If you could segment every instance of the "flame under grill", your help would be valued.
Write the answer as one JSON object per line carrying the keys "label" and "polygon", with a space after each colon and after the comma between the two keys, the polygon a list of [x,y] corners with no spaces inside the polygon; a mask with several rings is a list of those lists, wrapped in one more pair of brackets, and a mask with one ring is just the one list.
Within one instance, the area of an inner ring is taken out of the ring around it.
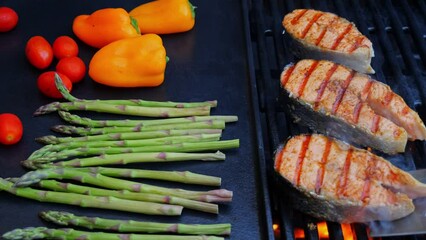
{"label": "flame under grill", "polygon": [[[268,239],[369,239],[367,226],[360,224],[342,225],[313,218],[292,209],[291,204],[285,195],[276,190],[273,174],[272,158],[274,151],[279,144],[290,136],[310,131],[293,123],[292,118],[286,115],[282,105],[276,102],[280,93],[279,80],[280,74],[284,66],[296,60],[290,51],[287,38],[283,36],[282,18],[287,13],[298,8],[308,8],[335,13],[355,23],[359,30],[372,41],[376,56],[372,61],[372,65],[376,72],[374,78],[387,84],[406,101],[409,106],[418,112],[423,121],[426,121],[426,1],[420,0],[408,0],[404,1],[394,0],[347,0],[341,1],[323,0],[319,1],[311,0],[267,0],[259,1],[251,0],[248,5],[250,34],[256,81],[256,88],[260,113],[261,136],[259,135],[264,154],[260,164],[265,171],[264,178],[261,183],[264,187],[265,199],[265,219],[268,229]],[[408,142],[407,152],[390,159],[392,163],[407,171],[426,167],[426,142]],[[403,236],[403,239],[426,239],[423,235]],[[324,235],[324,226],[328,235]]]}

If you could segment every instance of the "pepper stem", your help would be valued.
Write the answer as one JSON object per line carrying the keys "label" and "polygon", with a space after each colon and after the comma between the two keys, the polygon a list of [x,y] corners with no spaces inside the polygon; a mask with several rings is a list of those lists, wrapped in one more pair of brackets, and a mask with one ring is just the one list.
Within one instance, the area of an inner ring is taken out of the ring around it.
{"label": "pepper stem", "polygon": [[192,4],[190,1],[188,1],[189,5],[190,5],[192,18],[195,18],[196,14],[195,13],[195,9],[198,7],[193,5]]}
{"label": "pepper stem", "polygon": [[131,24],[136,30],[138,34],[141,34],[138,24],[137,20],[131,16],[129,16],[130,18]]}

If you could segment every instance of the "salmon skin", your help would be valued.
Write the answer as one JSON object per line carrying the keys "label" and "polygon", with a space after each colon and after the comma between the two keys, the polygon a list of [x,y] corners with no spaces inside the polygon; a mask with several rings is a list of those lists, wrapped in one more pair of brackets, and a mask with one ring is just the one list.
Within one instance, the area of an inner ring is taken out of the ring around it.
{"label": "salmon skin", "polygon": [[392,91],[389,86],[373,79],[368,75],[357,72],[344,66],[330,61],[305,59],[294,64],[290,64],[285,67],[280,78],[281,87],[285,90],[283,102],[287,102],[290,107],[287,108],[297,121],[309,127],[315,131],[341,139],[356,145],[370,147],[389,154],[404,152],[407,140],[426,140],[426,129],[424,124],[417,113],[408,106],[401,97]]}
{"label": "salmon skin", "polygon": [[325,12],[309,9],[297,9],[292,12],[285,15],[282,24],[286,31],[290,35],[292,42],[292,47],[293,53],[301,59],[306,58],[330,60],[347,66],[361,73],[373,74],[374,70],[371,66],[371,60],[374,56],[374,52],[371,41],[359,31],[353,23],[332,13]]}
{"label": "salmon skin", "polygon": [[276,151],[274,166],[279,181],[284,183],[286,192],[290,196],[295,208],[317,218],[341,223],[368,222],[378,220],[389,221],[405,217],[414,211],[413,199],[426,196],[426,185],[418,181],[406,172],[396,167],[386,160],[368,151],[356,148],[341,141],[318,134],[311,135],[300,135],[290,138],[285,144]]}

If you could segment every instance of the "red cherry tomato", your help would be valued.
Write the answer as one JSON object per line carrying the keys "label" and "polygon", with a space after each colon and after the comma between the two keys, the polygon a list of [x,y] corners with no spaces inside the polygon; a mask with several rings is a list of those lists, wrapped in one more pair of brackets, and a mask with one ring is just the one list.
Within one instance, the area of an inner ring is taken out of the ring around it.
{"label": "red cherry tomato", "polygon": [[75,83],[81,81],[84,77],[86,73],[86,66],[82,59],[78,57],[68,57],[66,58],[62,58],[58,63],[56,66],[56,71],[65,75],[70,79],[72,83]]}
{"label": "red cherry tomato", "polygon": [[44,37],[40,36],[34,36],[29,39],[26,45],[25,53],[26,53],[27,58],[32,65],[39,69],[44,69],[48,67],[49,67],[52,62],[53,58],[53,52],[52,48],[50,44]]}
{"label": "red cherry tomato", "polygon": [[[43,73],[38,77],[37,82],[38,89],[46,96],[47,96],[51,98],[56,98],[58,99],[63,98],[61,94],[57,88],[56,89],[55,80],[55,72],[53,71],[49,71]],[[66,75],[59,73],[58,74],[66,88],[70,91],[72,90],[72,82]]]}
{"label": "red cherry tomato", "polygon": [[60,36],[54,41],[53,46],[53,51],[54,55],[57,59],[61,59],[66,57],[70,57],[77,56],[79,51],[77,43],[70,37],[68,36]]}
{"label": "red cherry tomato", "polygon": [[23,126],[21,120],[15,114],[9,113],[2,113],[4,114],[0,114],[0,143],[6,145],[10,145],[15,144],[21,140],[23,133]]}
{"label": "red cherry tomato", "polygon": [[0,32],[7,32],[13,29],[17,25],[18,21],[18,16],[16,12],[12,9],[8,7],[0,7]]}

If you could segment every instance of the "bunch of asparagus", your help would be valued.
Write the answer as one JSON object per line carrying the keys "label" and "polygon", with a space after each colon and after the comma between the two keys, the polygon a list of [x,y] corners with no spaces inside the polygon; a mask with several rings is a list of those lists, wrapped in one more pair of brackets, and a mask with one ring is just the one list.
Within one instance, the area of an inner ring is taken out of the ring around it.
{"label": "bunch of asparagus", "polygon": [[[154,215],[181,215],[183,208],[218,214],[218,203],[228,202],[232,201],[232,191],[221,189],[205,191],[195,191],[182,189],[161,187],[123,179],[121,178],[142,178],[219,187],[222,180],[218,177],[189,172],[163,171],[125,168],[107,168],[101,166],[148,162],[197,161],[225,161],[225,155],[221,150],[239,147],[239,139],[221,140],[221,136],[226,124],[238,120],[237,116],[210,116],[210,109],[217,106],[217,101],[193,102],[161,102],[141,100],[94,100],[78,99],[71,95],[63,85],[60,78],[56,75],[56,86],[68,102],[56,102],[40,107],[34,114],[39,115],[57,111],[60,117],[70,124],[53,126],[53,131],[71,136],[59,137],[52,135],[36,138],[45,145],[32,153],[22,164],[34,170],[18,178],[0,179],[0,191],[6,191],[15,195],[43,202],[51,202],[81,206],[133,212]],[[64,240],[83,235],[90,236],[103,233],[86,233],[73,230],[34,228],[22,229],[3,235],[7,239],[20,239],[15,236],[25,236],[29,233],[47,237],[65,236]],[[132,119],[116,120],[96,120],[71,114],[72,110],[91,111],[145,117],[157,117],[162,119],[136,120]],[[195,234],[211,234],[198,226],[192,226],[190,233]],[[221,238],[187,238],[174,237],[165,239],[223,239]],[[143,239],[163,239],[156,235],[152,238],[148,235],[141,235]],[[107,238],[115,239],[116,235],[107,236],[101,235]],[[176,227],[184,228],[177,223]],[[138,235],[131,234],[132,238]]]}
{"label": "bunch of asparagus", "polygon": [[[61,226],[70,227],[80,227],[90,229],[110,231],[108,232],[96,232],[78,231],[70,228],[54,229],[50,229],[43,227],[36,228],[32,227],[21,229],[16,229],[6,233],[1,236],[5,239],[37,239],[44,238],[77,239],[138,239],[147,240],[145,239],[166,240],[182,239],[189,240],[223,240],[223,237],[216,237],[230,235],[231,231],[231,224],[184,224],[149,222],[144,222],[128,220],[111,219],[95,217],[77,216],[71,213],[54,211],[40,212],[40,217],[45,220]],[[171,234],[181,234],[180,236]]]}
{"label": "bunch of asparagus", "polygon": [[[44,136],[36,140],[47,145],[32,153],[22,165],[32,169],[56,167],[94,166],[112,164],[124,164],[138,162],[179,161],[192,160],[224,160],[225,156],[220,152],[206,153],[205,151],[215,151],[239,147],[239,139],[225,140],[220,140],[222,131],[227,123],[238,121],[238,116],[210,116],[210,107],[217,107],[217,101],[193,102],[161,102],[141,100],[88,100],[76,98],[69,93],[57,75],[56,83],[59,90],[69,102],[53,103],[40,107],[34,114],[39,115],[54,111],[58,111],[60,117],[71,125],[59,125],[52,127],[54,131],[75,136],[68,137]],[[162,119],[136,120],[127,119],[123,120],[96,120],[71,114],[70,110],[83,110],[150,117],[162,117]]]}

